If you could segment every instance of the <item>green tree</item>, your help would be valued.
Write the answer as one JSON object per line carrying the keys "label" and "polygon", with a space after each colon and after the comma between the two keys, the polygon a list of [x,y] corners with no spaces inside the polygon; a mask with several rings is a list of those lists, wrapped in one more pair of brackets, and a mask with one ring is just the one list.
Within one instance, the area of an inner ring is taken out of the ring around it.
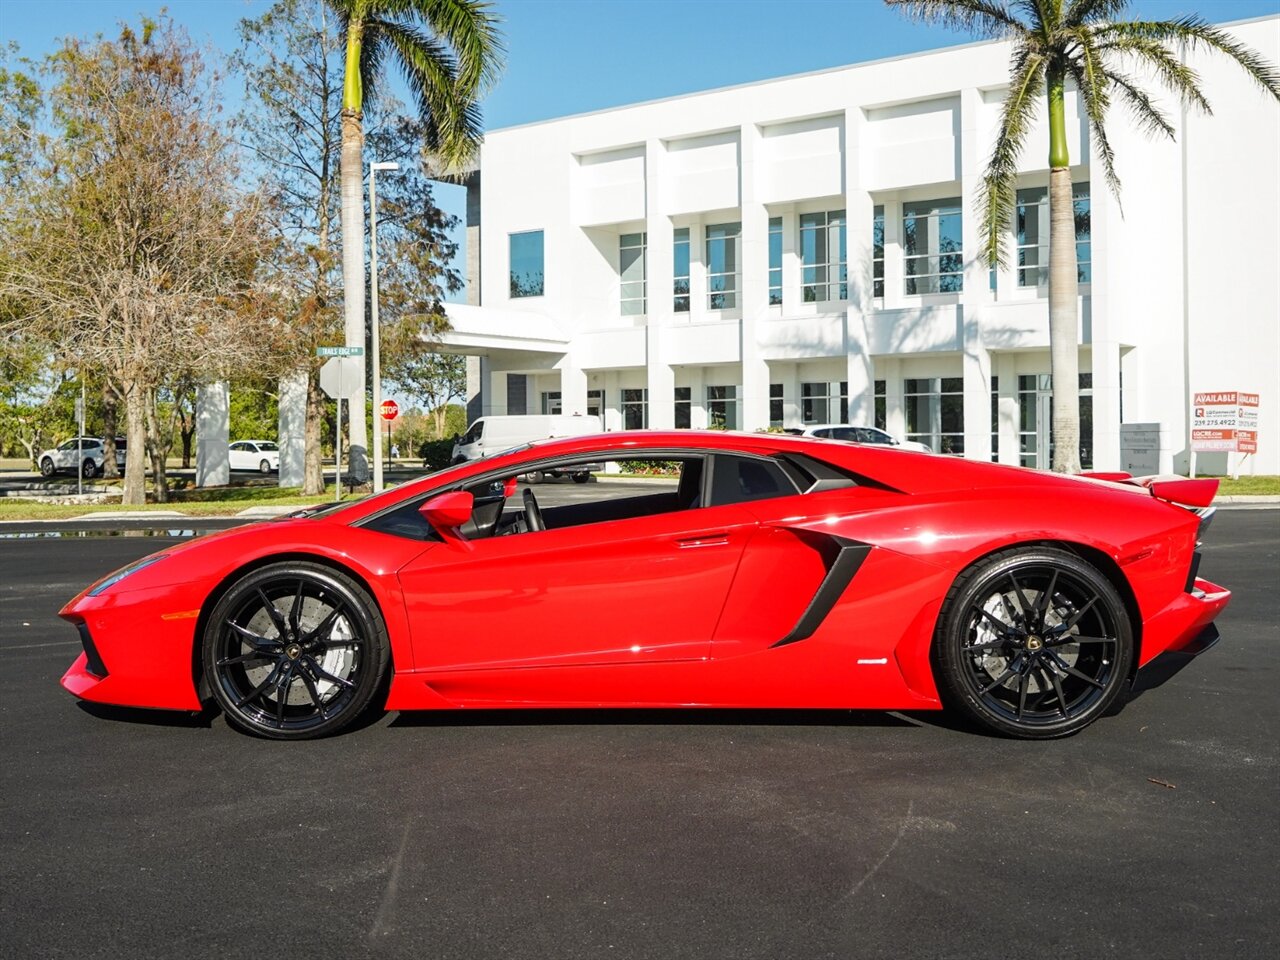
{"label": "green tree", "polygon": [[[482,132],[478,100],[502,67],[503,44],[491,5],[477,0],[324,0],[338,17],[345,48],[345,59],[341,130],[341,215],[343,246],[342,264],[345,335],[349,344],[360,344],[365,327],[363,157],[363,112],[366,99],[370,99],[383,79],[384,63],[394,60],[416,99],[429,148],[437,156],[441,170],[459,167],[474,155]],[[352,411],[353,468],[363,472],[367,442],[362,398]]]}
{"label": "green tree", "polygon": [[1077,87],[1108,186],[1118,199],[1120,188],[1106,126],[1113,101],[1124,103],[1141,130],[1174,138],[1176,129],[1136,76],[1146,70],[1187,106],[1211,112],[1198,75],[1178,52],[1208,50],[1231,58],[1267,93],[1280,100],[1280,75],[1274,65],[1221,29],[1194,15],[1166,21],[1122,20],[1131,0],[884,0],[914,19],[985,37],[1011,39],[1010,84],[978,201],[982,216],[982,256],[990,266],[1006,262],[1001,240],[1015,208],[1018,163],[1035,118],[1039,97],[1046,98],[1049,129],[1049,204],[1050,208],[1049,323],[1053,393],[1054,472],[1079,473],[1078,327],[1075,228],[1064,102],[1068,82]]}

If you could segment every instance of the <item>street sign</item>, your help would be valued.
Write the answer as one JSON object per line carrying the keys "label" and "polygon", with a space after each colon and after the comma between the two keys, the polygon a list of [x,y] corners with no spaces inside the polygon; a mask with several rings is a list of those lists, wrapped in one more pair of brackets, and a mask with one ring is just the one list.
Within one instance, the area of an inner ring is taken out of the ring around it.
{"label": "street sign", "polygon": [[354,357],[335,356],[327,361],[320,369],[319,380],[321,388],[331,399],[347,399],[357,395],[364,390],[364,365],[362,360]]}
{"label": "street sign", "polygon": [[398,416],[399,411],[398,404],[393,400],[389,399],[382,402],[380,408],[380,415],[383,420],[389,422],[394,421]]}
{"label": "street sign", "polygon": [[320,357],[361,357],[365,354],[363,346],[318,346],[316,349],[316,355]]}

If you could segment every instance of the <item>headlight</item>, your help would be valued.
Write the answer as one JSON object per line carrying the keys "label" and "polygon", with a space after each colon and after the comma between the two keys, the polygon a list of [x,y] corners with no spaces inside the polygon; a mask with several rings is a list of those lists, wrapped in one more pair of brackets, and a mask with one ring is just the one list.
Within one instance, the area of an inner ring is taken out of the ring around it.
{"label": "headlight", "polygon": [[88,592],[87,597],[97,597],[107,589],[124,579],[133,573],[166,557],[166,553],[159,553],[144,558],[119,569],[98,583]]}

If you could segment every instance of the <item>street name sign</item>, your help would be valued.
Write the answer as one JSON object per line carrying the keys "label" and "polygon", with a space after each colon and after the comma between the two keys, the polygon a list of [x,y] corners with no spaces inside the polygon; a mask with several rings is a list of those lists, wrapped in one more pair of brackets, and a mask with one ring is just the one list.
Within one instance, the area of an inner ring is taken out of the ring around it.
{"label": "street name sign", "polygon": [[363,346],[318,346],[316,349],[316,355],[320,357],[361,357],[365,354]]}

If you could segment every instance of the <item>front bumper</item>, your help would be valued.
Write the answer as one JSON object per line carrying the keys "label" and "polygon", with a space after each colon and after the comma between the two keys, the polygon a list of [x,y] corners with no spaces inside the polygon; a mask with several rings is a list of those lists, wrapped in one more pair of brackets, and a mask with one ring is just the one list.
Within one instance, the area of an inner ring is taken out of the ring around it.
{"label": "front bumper", "polygon": [[192,598],[177,596],[171,587],[153,590],[109,592],[97,597],[80,596],[66,605],[58,615],[77,627],[84,649],[61,679],[62,688],[84,700],[113,705],[196,711],[202,707],[194,682],[194,637],[200,604]]}

